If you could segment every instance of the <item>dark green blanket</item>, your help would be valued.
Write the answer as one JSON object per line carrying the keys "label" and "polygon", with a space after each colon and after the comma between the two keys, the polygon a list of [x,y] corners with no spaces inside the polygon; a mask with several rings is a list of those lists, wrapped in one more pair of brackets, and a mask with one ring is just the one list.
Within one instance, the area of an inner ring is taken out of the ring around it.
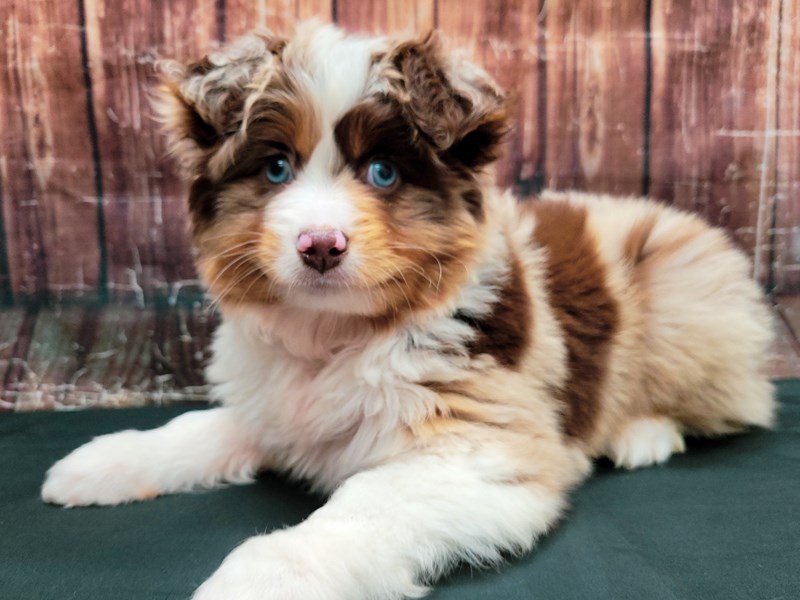
{"label": "dark green blanket", "polygon": [[[511,562],[499,572],[460,570],[429,597],[438,600],[504,599],[608,599],[621,600],[700,599],[800,599],[800,382],[784,382],[779,385],[782,404],[778,428],[725,439],[690,443],[688,454],[674,457],[667,466],[632,472],[617,471],[601,462],[595,475],[574,495],[572,510],[559,528],[547,537],[531,555]],[[249,536],[300,521],[323,501],[274,476],[263,476],[256,485],[161,498],[151,502],[112,508],[64,509],[44,505],[38,498],[39,485],[50,464],[93,436],[126,428],[155,427],[186,408],[142,409],[0,415],[0,598],[11,600],[116,600],[185,599],[237,543]]]}

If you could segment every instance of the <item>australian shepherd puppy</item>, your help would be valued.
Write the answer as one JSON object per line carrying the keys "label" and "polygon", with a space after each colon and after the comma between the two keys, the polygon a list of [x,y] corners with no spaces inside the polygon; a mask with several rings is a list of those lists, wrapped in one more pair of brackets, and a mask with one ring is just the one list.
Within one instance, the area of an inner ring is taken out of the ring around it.
{"label": "australian shepherd puppy", "polygon": [[246,37],[189,65],[165,62],[158,111],[190,186],[188,201],[200,273],[223,313],[207,375],[221,407],[186,413],[157,430],[122,432],[97,438],[52,466],[42,489],[43,500],[68,506],[116,504],[231,482],[248,483],[260,469],[278,469],[331,494],[328,503],[298,526],[251,538],[234,550],[195,595],[195,600],[394,599],[422,596],[431,582],[459,559],[483,565],[529,549],[564,513],[569,490],[589,474],[593,459],[605,455],[625,469],[661,463],[684,448],[684,435],[716,435],[772,423],[772,387],[761,370],[771,334],[768,311],[744,257],[723,233],[693,216],[651,202],[576,194],[549,194],[522,204],[495,188],[490,168],[507,125],[504,94],[485,72],[467,61],[444,53],[435,35],[409,40],[349,36],[334,27],[308,23],[287,40],[267,34]]}

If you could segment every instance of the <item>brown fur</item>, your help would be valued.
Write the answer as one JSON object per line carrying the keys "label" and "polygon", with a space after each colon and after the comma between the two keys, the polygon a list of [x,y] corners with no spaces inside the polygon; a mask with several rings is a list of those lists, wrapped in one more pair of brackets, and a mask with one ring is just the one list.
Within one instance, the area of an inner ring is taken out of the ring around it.
{"label": "brown fur", "polygon": [[198,268],[209,289],[222,304],[233,307],[243,304],[274,304],[278,298],[271,292],[272,286],[268,275],[263,266],[269,263],[268,258],[276,253],[276,240],[263,230],[260,220],[254,212],[235,215],[229,215],[223,222],[212,228],[198,232],[194,239],[198,249]]}
{"label": "brown fur", "polygon": [[562,391],[561,398],[564,405],[563,428],[567,435],[580,438],[587,437],[591,434],[600,410],[601,392],[608,366],[610,343],[618,325],[618,307],[606,284],[605,269],[599,258],[596,243],[587,229],[585,208],[562,202],[533,202],[530,207],[536,217],[535,242],[547,251],[547,285],[550,295],[550,302],[562,329],[568,353],[568,380]]}
{"label": "brown fur", "polygon": [[398,45],[387,59],[401,74],[395,96],[401,99],[406,112],[422,133],[448,159],[474,169],[496,160],[499,144],[508,128],[504,94],[482,71],[472,69],[468,72],[450,68],[443,54],[437,34],[433,33],[420,40],[415,40]]}
{"label": "brown fur", "polygon": [[518,367],[524,352],[528,346],[532,331],[531,300],[527,290],[522,267],[518,259],[512,256],[510,260],[511,269],[509,275],[500,292],[498,301],[487,315],[477,318],[457,313],[456,318],[465,322],[476,330],[476,337],[469,345],[470,355],[489,354],[502,366],[510,368]]}

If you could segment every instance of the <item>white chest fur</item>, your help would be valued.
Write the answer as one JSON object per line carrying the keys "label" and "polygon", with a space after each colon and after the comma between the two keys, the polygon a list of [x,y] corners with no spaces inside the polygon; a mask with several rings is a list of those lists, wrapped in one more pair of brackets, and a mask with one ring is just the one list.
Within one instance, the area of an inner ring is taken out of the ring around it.
{"label": "white chest fur", "polygon": [[[306,314],[283,312],[269,315],[239,314],[227,318],[218,330],[214,344],[214,358],[207,373],[215,398],[232,408],[239,417],[243,434],[265,451],[273,463],[267,465],[313,481],[319,487],[328,490],[352,474],[401,451],[407,440],[406,427],[431,415],[436,410],[436,395],[421,383],[451,380],[462,375],[469,358],[456,354],[471,333],[465,325],[450,319],[429,323],[426,328],[411,327],[381,335],[346,332],[347,324],[324,323]],[[333,338],[339,340],[333,349],[327,341]]]}

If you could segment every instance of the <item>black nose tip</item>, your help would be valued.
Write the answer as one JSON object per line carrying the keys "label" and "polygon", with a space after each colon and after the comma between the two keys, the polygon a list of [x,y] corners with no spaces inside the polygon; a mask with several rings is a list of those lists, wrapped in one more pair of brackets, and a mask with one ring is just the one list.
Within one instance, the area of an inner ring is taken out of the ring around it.
{"label": "black nose tip", "polygon": [[316,270],[321,274],[336,267],[340,264],[347,249],[346,238],[342,232],[332,229],[305,231],[298,236],[297,249],[304,263],[308,266]]}

